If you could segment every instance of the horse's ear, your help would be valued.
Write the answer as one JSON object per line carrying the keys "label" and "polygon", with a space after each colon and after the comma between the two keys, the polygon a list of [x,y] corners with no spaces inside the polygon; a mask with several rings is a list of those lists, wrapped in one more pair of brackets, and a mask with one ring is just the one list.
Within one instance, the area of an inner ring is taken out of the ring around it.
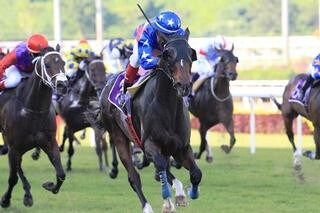
{"label": "horse's ear", "polygon": [[42,51],[43,53],[44,47],[43,49],[41,45],[38,45],[38,47],[41,53]]}
{"label": "horse's ear", "polygon": [[190,32],[188,26],[185,30],[185,35],[184,35],[186,40],[190,39],[189,38]]}
{"label": "horse's ear", "polygon": [[195,49],[191,48],[192,52],[192,56],[191,57],[192,61],[196,61],[197,59],[197,53]]}
{"label": "horse's ear", "polygon": [[61,49],[59,44],[57,44],[55,49],[56,49],[57,52],[60,52],[60,48]]}
{"label": "horse's ear", "polygon": [[10,52],[9,48],[7,48],[7,50],[6,54],[9,54]]}
{"label": "horse's ear", "polygon": [[161,47],[165,47],[164,46],[167,42],[168,41],[168,37],[163,33],[158,30],[156,30],[157,40]]}
{"label": "horse's ear", "polygon": [[231,53],[232,51],[233,53],[234,47],[234,43],[232,43]]}

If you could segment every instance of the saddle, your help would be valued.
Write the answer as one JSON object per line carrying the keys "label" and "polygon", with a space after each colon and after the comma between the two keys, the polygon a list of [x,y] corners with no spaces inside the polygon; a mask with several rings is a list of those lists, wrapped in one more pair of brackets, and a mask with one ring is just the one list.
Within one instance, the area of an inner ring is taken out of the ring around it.
{"label": "saddle", "polygon": [[318,80],[317,80],[311,85],[306,89],[305,94],[302,100],[299,99],[299,96],[300,92],[304,85],[306,81],[306,78],[303,78],[299,80],[291,94],[288,101],[291,102],[297,103],[304,106],[308,106],[309,101],[310,97],[311,89],[319,85],[320,81]]}
{"label": "saddle", "polygon": [[108,97],[109,102],[115,106],[121,113],[122,120],[126,122],[125,123],[130,134],[135,144],[136,144],[142,148],[142,143],[135,130],[133,125],[132,118],[132,102],[137,93],[146,83],[150,78],[154,76],[156,71],[154,70],[149,70],[144,73],[140,75],[137,75],[133,85],[127,89],[127,91],[125,99],[125,104],[121,105],[119,98],[122,94],[123,85],[125,77],[125,73],[122,73],[118,75],[112,87]]}

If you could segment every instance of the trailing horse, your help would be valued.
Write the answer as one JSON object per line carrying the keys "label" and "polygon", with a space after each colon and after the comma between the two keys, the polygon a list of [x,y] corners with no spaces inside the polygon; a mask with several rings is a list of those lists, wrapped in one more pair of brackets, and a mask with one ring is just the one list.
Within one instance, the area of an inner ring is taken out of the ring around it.
{"label": "trailing horse", "polygon": [[41,56],[35,59],[35,68],[30,78],[21,82],[17,88],[5,91],[0,97],[0,126],[4,141],[9,148],[8,156],[9,160],[10,172],[8,183],[8,188],[1,199],[0,204],[4,209],[10,206],[11,193],[18,180],[18,174],[22,182],[25,193],[24,198],[24,206],[33,206],[33,199],[30,190],[30,185],[23,172],[21,165],[23,154],[34,147],[40,147],[48,156],[56,171],[56,184],[52,182],[47,182],[42,185],[45,189],[55,194],[59,192],[60,187],[65,179],[65,174],[61,162],[59,150],[57,142],[55,138],[56,130],[55,111],[51,104],[52,90],[56,90],[57,93],[62,94],[67,93],[67,79],[64,72],[64,63],[59,52],[59,45],[56,51],[50,47],[46,48],[41,51]]}
{"label": "trailing horse", "polygon": [[206,160],[211,163],[213,159],[211,152],[210,147],[206,139],[206,136],[208,129],[217,124],[222,123],[226,129],[230,136],[230,146],[224,145],[220,146],[225,153],[229,153],[234,145],[236,141],[234,134],[234,125],[232,116],[233,114],[233,101],[229,89],[229,81],[237,78],[236,66],[238,62],[238,58],[233,55],[233,46],[231,50],[219,50],[220,59],[214,68],[213,76],[204,80],[203,84],[199,88],[196,92],[194,97],[189,99],[189,109],[192,114],[200,120],[200,128],[199,130],[201,138],[201,142],[199,152],[194,154],[197,159],[201,159],[200,158],[205,149],[207,149],[207,155]]}
{"label": "trailing horse", "polygon": [[294,134],[292,128],[293,120],[299,115],[301,115],[307,119],[311,121],[314,127],[314,133],[313,133],[316,151],[315,153],[307,150],[304,154],[307,158],[319,160],[320,158],[320,111],[319,113],[320,105],[320,91],[319,82],[314,83],[314,84],[311,88],[307,90],[306,94],[307,98],[306,103],[307,105],[295,101],[294,97],[295,93],[296,95],[303,84],[308,74],[300,74],[293,77],[288,83],[285,88],[283,95],[283,104],[278,103],[274,97],[271,97],[277,106],[281,111],[287,136],[292,146],[294,154],[294,163],[295,169],[300,169],[301,165],[301,161],[300,159],[301,153],[298,153],[297,149],[294,142]]}
{"label": "trailing horse", "polygon": [[[130,141],[136,141],[141,139],[141,146],[148,160],[153,161],[162,183],[162,196],[164,200],[163,208],[163,212],[175,212],[175,208],[171,200],[171,195],[169,184],[173,185],[176,191],[176,201],[178,205],[186,206],[186,201],[182,183],[176,179],[170,171],[168,162],[171,155],[177,162],[189,170],[192,185],[189,191],[189,195],[192,199],[196,199],[199,195],[198,186],[201,180],[202,174],[195,162],[190,142],[190,132],[189,114],[185,103],[182,97],[189,95],[191,91],[191,65],[193,60],[196,60],[196,53],[188,44],[189,31],[187,28],[184,36],[175,35],[171,37],[167,37],[161,33],[157,32],[158,42],[163,45],[163,51],[156,70],[154,76],[145,83],[144,87],[139,90],[135,96],[132,103],[132,123],[138,137],[133,137],[132,128],[130,133],[127,128],[127,124],[122,119],[124,114],[111,103],[108,98],[115,82],[121,74],[110,75],[107,80],[107,85],[103,91],[101,98],[101,117],[107,130],[117,149],[120,158],[128,173],[128,179],[132,188],[137,194],[139,198],[144,212],[152,212],[151,206],[147,201],[142,191],[141,181],[139,175],[134,167],[131,156]],[[125,118],[129,121],[130,117]]]}
{"label": "trailing horse", "polygon": [[[73,143],[75,139],[75,133],[88,127],[92,127],[95,133],[96,151],[99,161],[99,167],[102,172],[108,164],[107,159],[107,145],[103,135],[105,130],[99,128],[100,124],[95,120],[88,121],[86,114],[89,110],[94,110],[99,107],[98,100],[100,94],[106,83],[105,68],[102,58],[99,56],[88,58],[86,61],[87,66],[84,72],[79,70],[79,77],[69,90],[67,95],[60,101],[53,100],[53,102],[57,112],[63,119],[65,123],[65,128],[64,128],[62,144],[60,146],[60,151],[64,151],[64,145],[67,137],[69,141],[67,171],[72,171],[72,158],[74,151]],[[80,101],[78,107],[71,107],[75,96],[80,96],[81,93],[81,97],[78,97]],[[33,155],[34,159],[37,159],[39,155],[40,149],[36,149]]]}

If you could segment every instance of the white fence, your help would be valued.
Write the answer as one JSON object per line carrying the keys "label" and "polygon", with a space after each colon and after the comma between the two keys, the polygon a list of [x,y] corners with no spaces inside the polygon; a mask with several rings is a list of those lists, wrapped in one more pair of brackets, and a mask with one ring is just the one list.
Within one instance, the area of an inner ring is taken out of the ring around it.
{"label": "white fence", "polygon": [[[233,97],[249,98],[250,110],[250,153],[253,154],[256,152],[256,142],[255,133],[256,135],[255,126],[255,116],[254,103],[253,98],[268,98],[271,96],[277,97],[282,99],[282,95],[285,87],[288,82],[287,80],[260,81],[258,80],[238,80],[231,82],[230,90]],[[301,154],[302,140],[302,123],[301,116],[298,116],[297,121],[297,149]]]}

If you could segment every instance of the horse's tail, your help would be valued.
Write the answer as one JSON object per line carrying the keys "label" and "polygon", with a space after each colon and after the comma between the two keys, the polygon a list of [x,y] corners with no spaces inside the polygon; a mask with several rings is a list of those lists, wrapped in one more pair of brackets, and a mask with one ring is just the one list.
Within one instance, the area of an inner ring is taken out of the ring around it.
{"label": "horse's tail", "polygon": [[274,96],[271,96],[270,98],[276,105],[281,112],[282,106],[283,105],[279,103]]}

